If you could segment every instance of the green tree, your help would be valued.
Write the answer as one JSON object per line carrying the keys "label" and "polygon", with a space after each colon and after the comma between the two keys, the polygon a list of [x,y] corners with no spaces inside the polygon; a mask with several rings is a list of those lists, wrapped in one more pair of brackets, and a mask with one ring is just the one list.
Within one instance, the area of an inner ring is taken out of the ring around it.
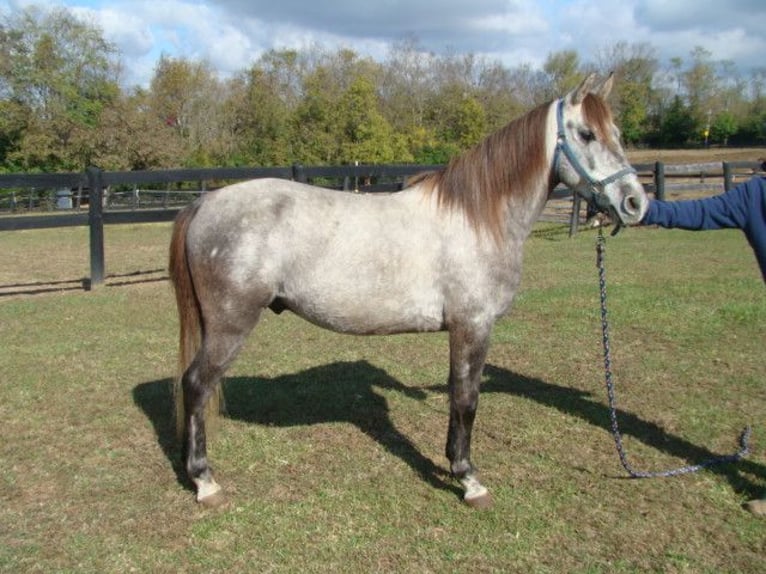
{"label": "green tree", "polygon": [[46,11],[34,7],[9,14],[0,24],[0,94],[4,102],[4,110],[12,115],[2,126],[5,155],[2,159],[7,167],[29,170],[75,170],[84,168],[98,154],[92,135],[98,128],[102,112],[114,102],[119,94],[119,66],[116,49],[103,38],[100,30],[75,18],[70,12],[62,9]]}
{"label": "green tree", "polygon": [[[710,114],[717,108],[716,95],[719,91],[719,84],[714,65],[711,59],[711,53],[704,48],[697,46],[692,53],[692,65],[683,75],[684,84],[688,106],[688,110],[697,125],[701,127],[706,125]],[[702,134],[703,129],[697,131]]]}
{"label": "green tree", "polygon": [[627,83],[620,88],[619,93],[620,104],[617,114],[617,122],[620,127],[624,142],[629,145],[633,145],[637,144],[645,137],[648,128],[647,121],[647,100],[646,95],[648,87],[640,84],[632,83]]}
{"label": "green tree", "polygon": [[602,50],[599,55],[598,68],[603,75],[614,73],[616,78],[615,87],[611,95],[613,112],[621,129],[624,141],[628,144],[637,144],[645,138],[650,128],[648,121],[649,115],[649,105],[653,98],[653,90],[652,83],[658,67],[653,48],[645,43],[631,44],[619,42],[610,48]]}
{"label": "green tree", "polygon": [[19,151],[24,137],[25,131],[30,122],[30,109],[19,102],[10,100],[0,100],[0,170],[20,171],[24,165],[23,156]]}
{"label": "green tree", "polygon": [[315,61],[307,66],[302,87],[302,98],[292,115],[291,129],[295,160],[304,164],[325,164],[342,163],[349,160],[345,155],[343,147],[344,139],[345,119],[341,111],[342,101],[353,85],[360,78],[365,78],[374,84],[376,77],[381,74],[381,67],[369,58],[360,58],[354,51],[342,49],[334,54],[323,54],[318,52],[314,55]]}
{"label": "green tree", "polygon": [[341,163],[355,162],[366,163],[390,163],[411,160],[406,150],[403,136],[395,134],[389,123],[379,110],[375,88],[371,80],[363,76],[356,78],[340,101],[340,111],[343,122],[343,129],[341,133],[343,138]]}
{"label": "green tree", "polygon": [[684,145],[698,138],[696,131],[697,124],[689,109],[684,103],[680,97],[676,96],[666,113],[662,121],[660,131],[660,144],[677,147]]}
{"label": "green tree", "polygon": [[341,155],[339,151],[340,137],[339,129],[341,118],[338,112],[338,96],[332,88],[331,75],[325,67],[320,67],[307,77],[304,84],[304,94],[292,117],[291,123],[296,161],[305,165],[318,164],[330,164],[338,162]]}
{"label": "green tree", "polygon": [[438,138],[443,145],[452,146],[456,151],[468,149],[480,141],[486,133],[486,118],[484,109],[475,97],[460,90],[457,85],[449,89],[445,89],[435,101],[434,112],[434,121]]}
{"label": "green tree", "polygon": [[722,111],[714,117],[710,127],[710,139],[715,142],[718,142],[725,146],[729,144],[729,138],[737,132],[738,124],[734,114],[728,111]]}
{"label": "green tree", "polygon": [[547,99],[552,99],[560,96],[575,88],[585,76],[580,68],[579,56],[577,52],[573,50],[564,50],[549,54],[544,64],[543,69],[548,77]]}
{"label": "green tree", "polygon": [[300,101],[302,86],[302,64],[298,52],[291,50],[269,52],[260,58],[258,62],[237,81],[232,89],[232,112],[235,116],[234,123],[238,149],[236,163],[245,163],[255,165],[288,165],[297,159],[294,157],[290,129],[291,118]]}

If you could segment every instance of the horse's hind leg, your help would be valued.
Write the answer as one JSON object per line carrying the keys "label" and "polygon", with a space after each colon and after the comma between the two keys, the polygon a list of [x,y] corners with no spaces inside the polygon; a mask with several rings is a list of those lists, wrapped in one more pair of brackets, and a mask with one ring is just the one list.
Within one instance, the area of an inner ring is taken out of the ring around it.
{"label": "horse's hind leg", "polygon": [[185,422],[184,451],[188,476],[194,483],[197,489],[197,501],[209,506],[217,506],[225,502],[220,487],[213,477],[212,471],[208,463],[206,449],[205,406],[221,380],[224,373],[236,356],[249,332],[257,320],[257,316],[248,327],[233,329],[231,325],[225,328],[212,325],[206,328],[200,349],[182,378]]}
{"label": "horse's hind leg", "polygon": [[488,348],[488,330],[478,330],[472,327],[456,326],[450,328],[450,373],[449,377],[450,415],[446,452],[452,473],[461,483],[465,490],[464,501],[471,506],[477,508],[484,508],[491,505],[491,498],[488,491],[479,481],[470,457],[472,429],[478,405],[480,380]]}

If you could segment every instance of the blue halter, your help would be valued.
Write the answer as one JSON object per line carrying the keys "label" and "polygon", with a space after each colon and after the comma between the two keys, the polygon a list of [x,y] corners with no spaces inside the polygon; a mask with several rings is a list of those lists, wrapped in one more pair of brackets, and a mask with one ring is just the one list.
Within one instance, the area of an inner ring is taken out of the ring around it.
{"label": "blue halter", "polygon": [[563,118],[564,98],[558,100],[557,109],[557,141],[554,158],[554,173],[558,174],[561,152],[565,155],[570,164],[581,177],[587,181],[590,190],[593,194],[594,200],[599,207],[605,208],[609,207],[608,199],[604,197],[604,190],[607,185],[621,178],[626,175],[636,173],[636,170],[630,166],[622,169],[611,175],[605,178],[598,180],[591,176],[579,160],[567,140],[566,135]]}

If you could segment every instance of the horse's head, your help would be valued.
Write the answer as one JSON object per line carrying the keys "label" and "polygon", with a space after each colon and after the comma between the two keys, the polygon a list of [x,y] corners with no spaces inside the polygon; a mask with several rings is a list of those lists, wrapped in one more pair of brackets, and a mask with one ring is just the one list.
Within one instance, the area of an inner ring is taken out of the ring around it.
{"label": "horse's head", "polygon": [[580,86],[555,103],[557,118],[557,140],[554,158],[554,177],[572,189],[601,210],[610,214],[618,224],[636,224],[644,217],[648,204],[648,198],[633,169],[628,162],[621,144],[619,131],[613,121],[606,99],[611,90],[613,75],[609,76],[604,82],[594,87],[594,75],[590,75]]}

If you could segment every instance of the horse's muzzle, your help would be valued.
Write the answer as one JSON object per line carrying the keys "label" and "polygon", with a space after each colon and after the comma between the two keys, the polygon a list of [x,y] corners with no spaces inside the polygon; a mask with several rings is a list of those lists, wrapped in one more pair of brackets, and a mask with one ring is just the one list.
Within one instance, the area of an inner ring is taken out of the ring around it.
{"label": "horse's muzzle", "polygon": [[648,198],[643,189],[637,189],[630,186],[623,194],[619,207],[618,212],[619,217],[622,223],[627,225],[639,223],[643,218],[648,208]]}

